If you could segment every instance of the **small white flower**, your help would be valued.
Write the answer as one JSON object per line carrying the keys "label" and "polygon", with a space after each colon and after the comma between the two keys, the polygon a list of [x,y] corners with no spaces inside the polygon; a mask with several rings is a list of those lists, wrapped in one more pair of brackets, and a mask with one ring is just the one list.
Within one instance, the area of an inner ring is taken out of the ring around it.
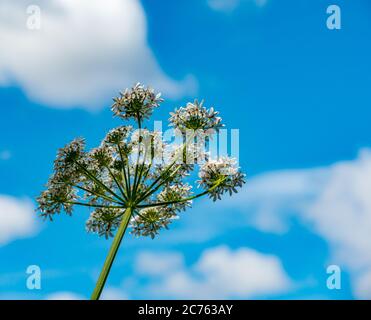
{"label": "small white flower", "polygon": [[245,182],[245,175],[238,170],[236,159],[227,157],[223,157],[217,160],[210,160],[203,165],[200,169],[199,174],[199,185],[205,188],[206,190],[211,189],[209,193],[210,197],[214,200],[221,199],[221,195],[227,191],[231,196],[233,192],[237,193],[237,187],[241,187]]}
{"label": "small white flower", "polygon": [[89,218],[86,223],[86,231],[96,233],[101,236],[103,235],[107,238],[113,236],[113,232],[118,228],[122,218],[123,209],[118,209],[98,208],[92,212]]}
{"label": "small white flower", "polygon": [[135,118],[139,117],[141,120],[150,117],[152,113],[154,108],[158,107],[163,100],[160,93],[156,94],[152,88],[146,88],[138,82],[131,90],[127,89],[123,92],[121,92],[119,97],[113,98],[114,102],[111,109],[115,115],[124,119]]}
{"label": "small white flower", "polygon": [[176,183],[178,184],[170,185],[163,189],[157,197],[158,202],[176,202],[166,206],[167,210],[174,211],[174,212],[179,211],[185,211],[187,207],[191,207],[192,201],[190,200],[186,201],[182,201],[190,196],[192,187],[188,184]]}
{"label": "small white flower", "polygon": [[85,149],[85,143],[84,139],[79,138],[74,140],[68,144],[64,147],[58,150],[57,156],[54,162],[54,171],[63,174],[73,175],[76,174],[79,169],[77,163],[80,160],[85,156],[84,147]]}
{"label": "small white flower", "polygon": [[133,128],[132,126],[120,126],[109,131],[103,141],[103,144],[115,145],[119,144],[124,143],[128,140],[127,139]]}
{"label": "small white flower", "polygon": [[162,228],[168,229],[168,225],[170,224],[172,220],[176,218],[173,214],[169,214],[167,211],[162,208],[155,207],[146,208],[142,209],[131,219],[131,223],[132,231],[131,233],[137,236],[149,236],[153,239],[159,232]]}
{"label": "small white flower", "polygon": [[208,111],[203,105],[203,100],[199,103],[196,99],[193,103],[187,103],[186,107],[182,107],[170,113],[171,117],[170,118],[171,125],[183,132],[187,130],[195,130],[193,131],[202,130],[219,129],[224,126],[221,122],[221,118],[217,116],[219,114],[211,107]]}

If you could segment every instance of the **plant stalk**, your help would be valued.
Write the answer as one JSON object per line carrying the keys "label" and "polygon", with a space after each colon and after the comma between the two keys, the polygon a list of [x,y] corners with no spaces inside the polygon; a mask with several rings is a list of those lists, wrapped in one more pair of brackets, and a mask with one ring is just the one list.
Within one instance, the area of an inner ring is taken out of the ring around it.
{"label": "plant stalk", "polygon": [[118,229],[115,236],[109,251],[102,269],[91,297],[91,300],[99,300],[101,294],[103,290],[105,283],[107,279],[114,260],[128,225],[132,214],[132,208],[128,207],[125,211],[122,220]]}

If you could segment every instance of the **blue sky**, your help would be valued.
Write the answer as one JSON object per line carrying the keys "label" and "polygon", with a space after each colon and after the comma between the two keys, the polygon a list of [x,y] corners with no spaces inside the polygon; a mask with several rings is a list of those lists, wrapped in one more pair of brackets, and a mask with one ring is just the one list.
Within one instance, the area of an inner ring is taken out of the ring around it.
{"label": "blue sky", "polygon": [[[109,246],[110,241],[85,233],[84,224],[89,212],[78,208],[73,217],[59,216],[51,223],[41,221],[33,211],[35,199],[49,176],[57,149],[77,136],[85,136],[90,147],[97,145],[108,129],[121,124],[109,111],[110,100],[118,91],[139,81],[160,89],[166,100],[154,115],[155,120],[166,120],[170,111],[194,98],[205,99],[206,105],[218,108],[228,128],[240,129],[240,165],[248,175],[248,183],[238,195],[215,205],[206,200],[199,201],[157,239],[135,239],[130,234],[126,236],[108,281],[107,298],[209,298],[346,299],[371,298],[371,203],[368,195],[371,188],[371,108],[371,61],[371,6],[367,0],[339,1],[238,0],[136,1],[91,1],[71,2],[34,0],[41,10],[41,30],[27,30],[26,1],[4,1],[0,6],[0,32],[0,101],[2,117],[0,151],[0,299],[88,298]],[[41,267],[42,273],[42,290],[26,289],[26,267],[35,264]],[[335,2],[341,9],[341,30],[328,30],[326,8]],[[328,290],[326,267],[333,264],[341,268],[341,290]]]}

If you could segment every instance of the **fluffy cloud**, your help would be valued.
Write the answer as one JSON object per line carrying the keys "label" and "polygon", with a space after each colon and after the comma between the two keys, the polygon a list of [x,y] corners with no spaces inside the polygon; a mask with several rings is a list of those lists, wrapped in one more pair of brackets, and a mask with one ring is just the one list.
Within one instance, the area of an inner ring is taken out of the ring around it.
{"label": "fluffy cloud", "polygon": [[363,150],[359,155],[358,160],[343,162],[334,165],[329,168],[329,177],[318,196],[311,206],[302,213],[304,217],[322,237],[328,240],[332,248],[334,261],[338,261],[340,266],[345,265],[352,273],[352,277],[354,280],[354,292],[358,298],[371,298],[371,292],[370,288],[371,280],[371,150]]}
{"label": "fluffy cloud", "polygon": [[[287,230],[290,226],[290,218],[297,217],[305,224],[329,243],[332,253],[331,262],[350,271],[355,295],[360,298],[371,298],[369,287],[371,279],[371,150],[363,149],[356,160],[339,162],[327,167],[304,170],[283,171],[265,174],[252,180],[249,187],[241,194],[245,207],[243,211],[251,213],[250,223],[263,231],[279,232]],[[235,206],[243,206],[240,200]]]}
{"label": "fluffy cloud", "polygon": [[124,293],[124,291],[118,288],[112,287],[108,287],[103,290],[102,295],[100,299],[103,300],[127,300],[129,299],[127,294]]}
{"label": "fluffy cloud", "polygon": [[210,8],[216,11],[226,12],[230,12],[235,10],[241,3],[242,2],[246,2],[253,3],[258,6],[263,6],[266,4],[267,0],[208,0],[207,2]]}
{"label": "fluffy cloud", "polygon": [[15,239],[30,236],[36,232],[38,228],[36,223],[35,214],[32,203],[28,200],[23,200],[8,196],[4,195],[0,195],[0,245],[6,244]]}
{"label": "fluffy cloud", "polygon": [[148,252],[142,252],[137,256],[135,268],[137,272],[141,274],[154,275],[159,275],[176,270],[182,267],[184,262],[182,256],[177,253],[169,252],[158,253]]}
{"label": "fluffy cloud", "polygon": [[371,150],[363,150],[355,161],[342,162],[334,165],[329,168],[329,177],[326,183],[316,199],[304,214],[305,219],[312,223],[315,230],[331,242],[335,251],[337,258],[352,268],[358,269],[360,268],[371,267]]}
{"label": "fluffy cloud", "polygon": [[370,300],[371,298],[371,268],[367,271],[362,273],[355,279],[354,290],[356,296],[360,299],[365,299]]}
{"label": "fluffy cloud", "polygon": [[82,300],[86,299],[86,298],[78,294],[71,292],[66,291],[62,291],[60,292],[56,292],[51,294],[46,297],[46,300]]}
{"label": "fluffy cloud", "polygon": [[[202,204],[197,212],[184,219],[184,227],[177,235],[178,241],[185,240],[190,228],[198,228],[206,232],[200,233],[199,238],[193,237],[194,241],[204,241],[220,232],[227,232],[242,225],[252,226],[264,232],[283,234],[290,228],[292,220],[297,219],[328,242],[332,253],[331,262],[337,264],[351,273],[355,295],[360,298],[371,298],[370,284],[371,278],[371,150],[363,149],[356,160],[339,162],[327,167],[298,170],[289,170],[266,173],[250,179],[242,191],[228,200],[215,204],[206,203]],[[213,220],[208,219],[209,211],[213,211]],[[233,213],[233,219],[229,219],[228,213]]]}
{"label": "fluffy cloud", "polygon": [[169,97],[180,96],[194,89],[194,79],[190,76],[179,82],[172,79],[162,71],[147,43],[147,30],[145,14],[139,0],[55,0],[51,1],[41,0],[32,2],[41,9],[41,26],[40,30],[27,28],[28,24],[33,22],[38,12],[27,12],[29,1],[2,0],[0,4],[0,37],[2,41],[2,49],[0,53],[0,85],[19,84],[30,98],[47,105],[64,108],[77,106],[92,108],[100,107],[108,102],[118,91],[138,81],[155,86]]}
{"label": "fluffy cloud", "polygon": [[[168,270],[158,275],[146,289],[154,295],[159,294],[173,298],[194,299],[202,299],[243,298],[257,297],[261,295],[273,294],[285,291],[290,288],[291,282],[283,269],[280,261],[275,256],[263,254],[248,248],[241,248],[237,250],[232,250],[224,245],[206,250],[195,264],[189,268],[178,264],[183,259],[180,255],[175,259],[175,254],[167,255],[170,260],[168,265],[172,265],[177,261],[176,267]],[[153,273],[151,271],[147,274],[152,277]],[[162,255],[162,259],[166,261],[165,255]],[[154,256],[153,259],[159,259]]]}

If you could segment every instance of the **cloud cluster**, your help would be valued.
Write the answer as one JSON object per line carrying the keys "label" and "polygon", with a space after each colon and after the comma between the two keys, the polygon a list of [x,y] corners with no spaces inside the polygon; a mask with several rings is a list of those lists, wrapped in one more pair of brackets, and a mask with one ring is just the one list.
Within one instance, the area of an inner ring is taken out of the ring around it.
{"label": "cloud cluster", "polygon": [[238,8],[238,6],[242,4],[243,3],[252,3],[259,7],[261,7],[265,5],[267,1],[268,0],[207,0],[207,2],[210,8],[216,11],[225,12],[231,12]]}
{"label": "cloud cluster", "polygon": [[162,275],[173,271],[182,268],[184,264],[183,256],[175,252],[163,252],[154,254],[154,253],[145,251],[139,254],[136,259],[135,269],[137,273],[142,274],[154,276],[158,275]]}
{"label": "cloud cluster", "polygon": [[[166,75],[157,62],[147,42],[147,28],[145,14],[139,0],[107,0],[103,3],[99,0],[51,0],[39,0],[33,2],[39,10],[27,10],[30,1],[2,0],[0,4],[0,38],[2,42],[2,48],[0,52],[0,85],[16,84],[20,86],[30,98],[45,105],[62,108],[81,107],[92,109],[105,106],[118,91],[139,81],[153,86],[162,91],[169,97],[178,97],[195,89],[195,80],[190,76],[179,82]],[[36,19],[40,20],[40,29],[29,28]]]}
{"label": "cloud cluster", "polygon": [[358,158],[354,160],[339,162],[324,168],[284,171],[263,175],[252,181],[249,187],[245,189],[244,200],[247,205],[245,212],[254,208],[252,215],[252,224],[264,231],[278,231],[287,230],[290,225],[290,218],[297,217],[306,225],[329,243],[332,253],[331,262],[350,271],[353,282],[354,293],[359,298],[371,298],[370,286],[371,282],[371,150],[365,149],[360,151]]}
{"label": "cloud cluster", "polygon": [[[205,241],[222,232],[226,232],[242,226],[251,226],[263,232],[282,234],[290,230],[292,220],[298,220],[309,229],[316,233],[328,242],[332,254],[330,258],[331,262],[350,272],[353,283],[354,294],[360,298],[371,298],[371,236],[371,150],[363,149],[356,160],[339,162],[327,167],[297,170],[286,170],[266,173],[250,179],[242,191],[228,200],[217,204],[204,203],[196,209],[194,213],[183,219],[183,226],[175,235],[173,241],[191,241],[187,235],[190,231],[198,228],[204,232],[192,236],[192,241]],[[209,211],[213,211],[213,220],[209,219]],[[228,213],[233,213],[233,219],[229,218]]]}
{"label": "cloud cluster", "polygon": [[[249,298],[278,293],[288,290],[291,285],[291,281],[285,272],[280,261],[277,257],[260,253],[245,247],[233,250],[226,246],[220,246],[205,250],[199,259],[191,266],[187,268],[183,261],[183,257],[178,253],[161,253],[160,255],[152,253],[141,253],[137,258],[137,272],[150,278],[149,284],[144,290],[151,293],[153,297],[162,296],[184,299],[204,299]],[[156,263],[160,259],[161,263]]]}
{"label": "cloud cluster", "polygon": [[48,300],[83,300],[86,298],[82,296],[73,292],[65,291],[61,291],[59,292],[55,292],[48,295],[47,295],[45,299]]}
{"label": "cloud cluster", "polygon": [[354,292],[358,298],[371,298],[371,182],[371,150],[362,150],[357,160],[345,162],[336,164],[329,168],[329,177],[326,183],[316,199],[308,209],[302,213],[305,219],[310,222],[315,230],[330,243],[334,255],[333,260],[338,261],[340,266],[343,265],[351,270],[354,281]]}
{"label": "cloud cluster", "polygon": [[10,196],[4,195],[0,195],[0,246],[8,243],[16,239],[34,235],[38,228],[36,217],[32,203],[28,200],[24,199],[18,199]]}

